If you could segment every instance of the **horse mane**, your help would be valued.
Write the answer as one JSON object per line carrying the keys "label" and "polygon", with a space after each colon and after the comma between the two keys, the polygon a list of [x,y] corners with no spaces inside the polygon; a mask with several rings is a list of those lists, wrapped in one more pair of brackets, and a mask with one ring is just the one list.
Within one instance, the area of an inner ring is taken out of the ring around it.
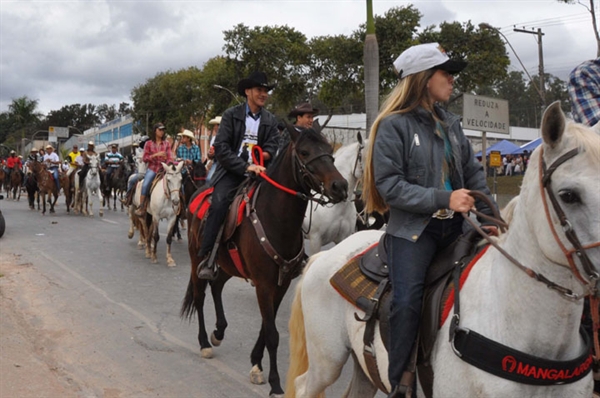
{"label": "horse mane", "polygon": [[578,147],[584,151],[583,153],[587,154],[596,164],[600,164],[600,135],[592,129],[584,125],[573,122],[569,122],[566,127],[566,132],[572,133],[570,135],[574,138],[578,145]]}

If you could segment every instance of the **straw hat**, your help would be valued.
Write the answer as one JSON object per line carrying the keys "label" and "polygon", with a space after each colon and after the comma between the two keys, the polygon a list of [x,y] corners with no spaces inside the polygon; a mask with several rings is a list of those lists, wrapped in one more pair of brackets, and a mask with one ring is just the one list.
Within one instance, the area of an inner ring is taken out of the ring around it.
{"label": "straw hat", "polygon": [[209,123],[211,125],[217,125],[221,123],[222,117],[220,116],[216,116],[216,117],[210,120]]}
{"label": "straw hat", "polygon": [[179,135],[177,136],[184,136],[188,137],[193,140],[195,138],[194,134],[190,131],[186,129],[182,132],[177,134]]}
{"label": "straw hat", "polygon": [[54,149],[54,148],[51,144],[47,144],[49,145],[46,145],[45,149]]}

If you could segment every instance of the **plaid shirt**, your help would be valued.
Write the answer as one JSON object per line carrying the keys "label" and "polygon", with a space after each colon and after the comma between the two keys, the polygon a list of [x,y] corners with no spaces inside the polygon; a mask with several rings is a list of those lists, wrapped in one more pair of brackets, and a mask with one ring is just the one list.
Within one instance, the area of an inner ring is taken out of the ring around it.
{"label": "plaid shirt", "polygon": [[199,148],[196,144],[192,144],[189,149],[184,143],[177,148],[177,152],[176,157],[185,160],[191,160],[198,163],[201,159],[201,152]]}
{"label": "plaid shirt", "polygon": [[568,85],[568,90],[572,107],[573,119],[577,122],[592,126],[596,124],[600,119],[600,58],[587,61],[576,67],[570,74]]}
{"label": "plaid shirt", "polygon": [[[161,161],[167,164],[173,162],[173,158],[170,143],[167,141],[162,141],[158,146],[153,140],[148,140],[144,146],[144,150],[143,159],[145,163],[147,163],[149,169],[155,172],[157,172],[162,169]],[[167,156],[155,157],[151,157],[154,153],[165,152]]]}

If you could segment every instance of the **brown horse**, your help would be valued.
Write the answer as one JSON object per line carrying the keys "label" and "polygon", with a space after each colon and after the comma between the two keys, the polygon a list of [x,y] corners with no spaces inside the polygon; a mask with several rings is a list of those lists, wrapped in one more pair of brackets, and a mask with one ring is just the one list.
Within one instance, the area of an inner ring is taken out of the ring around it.
{"label": "brown horse", "polygon": [[[279,396],[283,394],[277,367],[277,353],[279,337],[275,322],[277,311],[293,277],[300,273],[304,254],[301,228],[307,204],[312,191],[325,195],[333,202],[339,202],[347,199],[347,182],[333,165],[332,148],[318,128],[299,132],[292,126],[288,126],[292,141],[285,151],[279,155],[269,169],[268,177],[281,187],[265,181],[260,183],[256,197],[251,201],[252,211],[243,221],[227,242],[221,242],[217,254],[217,263],[221,267],[216,280],[210,282],[217,315],[217,328],[211,336],[212,343],[218,346],[223,338],[227,323],[224,313],[221,295],[223,287],[232,276],[250,279],[254,284],[262,318],[262,326],[257,340],[251,354],[251,381],[256,384],[263,384],[262,363],[265,347],[268,351],[270,367],[269,372],[270,396]],[[199,260],[197,253],[200,245],[203,222],[194,214],[188,211],[188,245],[191,262],[191,274],[186,295],[181,310],[181,316],[190,319],[197,311],[199,322],[199,340],[202,356],[208,358],[212,356],[212,351],[205,328],[203,311],[205,292],[208,281],[199,279],[197,275]],[[228,251],[234,244],[237,248],[244,273],[237,269]],[[257,223],[264,231],[259,239],[256,228]],[[290,194],[280,188],[287,188],[297,194]]]}
{"label": "brown horse", "polygon": [[15,167],[10,175],[9,188],[6,192],[9,199],[12,190],[12,196],[13,200],[18,201],[20,200],[21,193],[22,177],[21,170]]}
{"label": "brown horse", "polygon": [[3,167],[0,166],[0,191],[1,193],[2,189],[4,186],[6,178],[6,172]]}
{"label": "brown horse", "polygon": [[[46,214],[46,195],[48,195],[48,202],[50,205],[50,213],[55,213],[54,206],[58,198],[59,193],[51,172],[46,169],[45,165],[37,161],[30,162],[30,168],[37,182],[39,191],[38,195],[41,195],[43,206],[42,214]],[[54,200],[51,199],[53,195]]]}

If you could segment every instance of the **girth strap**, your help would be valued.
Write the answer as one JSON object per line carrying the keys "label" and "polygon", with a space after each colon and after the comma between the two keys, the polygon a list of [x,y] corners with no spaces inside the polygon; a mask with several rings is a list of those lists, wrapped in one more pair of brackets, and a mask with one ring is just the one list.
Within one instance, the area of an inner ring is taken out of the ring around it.
{"label": "girth strap", "polygon": [[375,326],[377,322],[377,317],[376,317],[381,299],[389,286],[389,278],[384,278],[379,284],[377,289],[371,301],[372,305],[370,305],[365,315],[361,320],[355,312],[355,319],[358,321],[366,322],[363,338],[364,349],[363,350],[363,354],[368,372],[375,386],[387,394],[389,392],[382,382],[377,362],[375,349],[373,345],[375,330]]}
{"label": "girth strap", "polygon": [[253,209],[248,216],[255,230],[260,243],[265,251],[279,266],[278,286],[281,286],[283,281],[284,276],[300,264],[304,256],[304,243],[301,235],[301,247],[299,252],[295,257],[290,260],[285,260],[272,245],[268,239],[258,216]]}

